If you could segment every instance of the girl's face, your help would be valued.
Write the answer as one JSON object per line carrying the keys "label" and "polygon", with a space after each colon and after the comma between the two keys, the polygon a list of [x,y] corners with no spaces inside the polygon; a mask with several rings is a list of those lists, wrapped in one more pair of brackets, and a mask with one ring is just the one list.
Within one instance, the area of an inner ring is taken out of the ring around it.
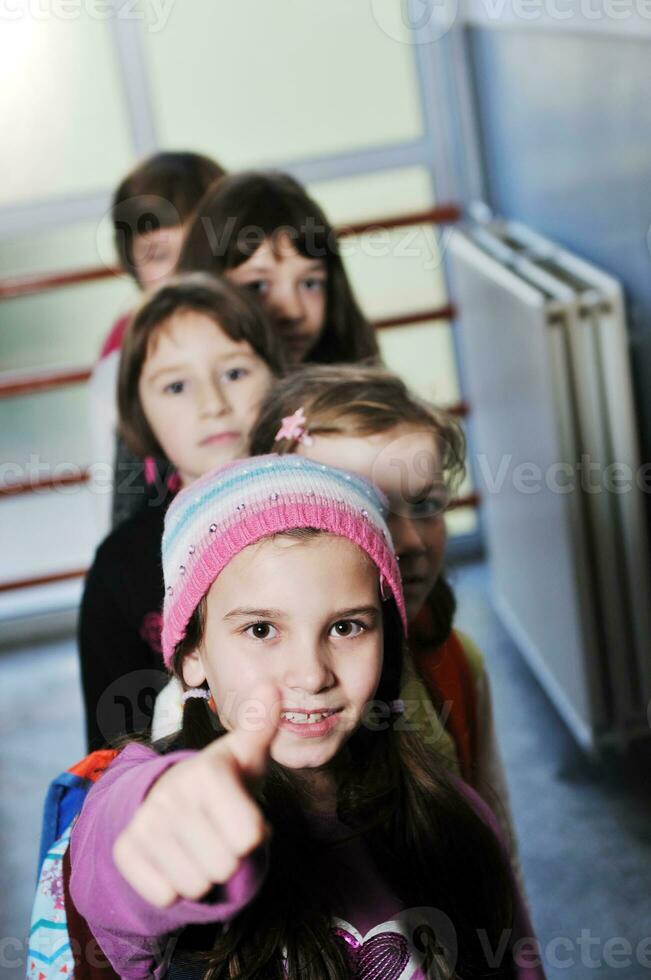
{"label": "girl's face", "polygon": [[178,311],[152,337],[139,382],[139,394],[143,410],[153,432],[168,459],[178,470],[183,487],[219,465],[246,454],[250,429],[255,421],[260,402],[271,386],[272,372],[246,341],[234,341],[206,314],[190,311]]}
{"label": "girl's face", "polygon": [[288,234],[281,234],[272,239],[266,238],[250,258],[237,267],[228,270],[225,274],[227,278],[252,290],[259,296],[281,335],[290,363],[299,363],[306,359],[320,337],[325,323],[327,272],[324,260],[307,258],[296,251]]}
{"label": "girl's face", "polygon": [[281,722],[271,750],[272,759],[285,767],[298,770],[314,770],[328,765],[362,721],[365,706],[373,699],[380,679],[383,660],[383,629],[377,570],[368,557],[349,540],[320,533],[311,538],[299,539],[281,535],[247,547],[228,564],[208,592],[206,626],[201,648],[185,658],[182,672],[187,685],[196,686],[207,680],[223,725],[229,730],[259,723],[259,707],[249,699],[252,690],[265,680],[276,685],[282,704]]}
{"label": "girl's face", "polygon": [[399,559],[408,618],[412,620],[418,614],[441,572],[447,537],[443,512],[447,496],[440,465],[440,456],[434,433],[405,423],[384,432],[365,436],[314,436],[311,446],[299,445],[296,453],[321,462],[353,471],[369,479],[384,492],[389,501],[388,524]]}
{"label": "girl's face", "polygon": [[173,275],[182,248],[185,231],[185,226],[180,224],[137,235],[133,238],[132,251],[132,258],[138,282],[143,290],[149,290],[161,285]]}

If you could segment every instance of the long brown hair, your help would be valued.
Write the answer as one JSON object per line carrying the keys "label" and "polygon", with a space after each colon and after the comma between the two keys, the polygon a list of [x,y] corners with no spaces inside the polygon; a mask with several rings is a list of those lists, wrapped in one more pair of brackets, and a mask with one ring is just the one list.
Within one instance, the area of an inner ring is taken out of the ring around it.
{"label": "long brown hair", "polygon": [[[296,367],[273,387],[263,401],[256,423],[250,437],[250,454],[257,455],[273,452],[286,453],[295,451],[296,442],[285,439],[276,441],[275,436],[284,417],[303,407],[310,433],[314,435],[339,435],[363,437],[387,431],[402,424],[410,424],[432,432],[441,456],[441,466],[448,493],[452,494],[462,481],[465,471],[465,438],[461,428],[455,419],[412,394],[402,379],[381,366],[371,365],[319,365],[313,364]],[[427,601],[430,613],[431,643],[434,648],[444,642],[450,633],[456,609],[456,600],[452,589],[444,576],[440,575]]]}
{"label": "long brown hair", "polygon": [[139,392],[139,379],[153,338],[174,313],[188,311],[198,312],[207,315],[231,340],[248,342],[253,350],[267,365],[275,376],[279,376],[285,368],[285,358],[278,338],[263,310],[245,290],[225,281],[219,281],[208,275],[197,273],[171,279],[153,293],[145,298],[134,314],[124,337],[121,351],[118,384],[119,432],[130,450],[140,457],[153,456],[164,460],[164,453],[152,431],[142,407]]}
{"label": "long brown hair", "polygon": [[[331,848],[359,836],[393,892],[412,908],[425,908],[452,925],[452,941],[444,956],[446,967],[432,963],[425,974],[432,978],[468,980],[477,977],[506,979],[513,977],[510,953],[496,969],[487,963],[488,950],[497,948],[505,930],[512,928],[514,904],[508,861],[491,830],[451,780],[444,763],[435,756],[418,734],[399,730],[395,715],[385,714],[391,720],[374,728],[361,726],[344,747],[337,789],[337,815],[346,828],[342,840],[328,843],[315,837],[305,816],[292,772],[272,762],[257,796],[273,831],[267,876],[255,900],[218,934],[212,949],[199,957],[209,980],[258,980],[286,976],[295,980],[343,980],[351,975],[343,946],[332,929],[336,900],[323,894],[318,885]],[[383,602],[384,630],[383,669],[374,704],[386,705],[399,696],[403,651],[402,629],[394,602]],[[174,746],[201,749],[226,732],[205,701],[190,699],[186,704],[181,738]],[[173,659],[173,672],[182,679],[183,658],[202,642],[206,619],[205,598],[194,614]],[[439,934],[421,936],[424,947],[447,941]]]}
{"label": "long brown hair", "polygon": [[308,357],[310,361],[325,363],[352,362],[380,356],[373,329],[360,310],[345,272],[334,230],[320,207],[296,180],[283,172],[263,172],[244,172],[223,177],[212,186],[197,207],[194,218],[188,229],[178,265],[178,271],[200,270],[220,275],[248,260],[265,239],[273,240],[283,234],[290,234],[293,246],[303,257],[323,259],[327,273],[326,314],[322,334]]}

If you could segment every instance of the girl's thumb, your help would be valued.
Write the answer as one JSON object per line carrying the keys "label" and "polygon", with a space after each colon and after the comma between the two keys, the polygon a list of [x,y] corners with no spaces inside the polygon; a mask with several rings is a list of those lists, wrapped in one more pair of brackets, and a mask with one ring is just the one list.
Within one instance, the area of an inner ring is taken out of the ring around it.
{"label": "girl's thumb", "polygon": [[279,690],[272,683],[260,684],[253,691],[251,697],[240,703],[237,713],[237,723],[230,733],[229,747],[238,764],[246,776],[256,779],[263,775],[269,760],[271,746],[277,732],[280,721],[281,707],[281,698]]}

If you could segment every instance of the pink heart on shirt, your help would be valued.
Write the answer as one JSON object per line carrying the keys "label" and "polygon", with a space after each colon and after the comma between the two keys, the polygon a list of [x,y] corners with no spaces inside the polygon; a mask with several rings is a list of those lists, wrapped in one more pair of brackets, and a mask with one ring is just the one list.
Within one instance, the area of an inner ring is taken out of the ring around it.
{"label": "pink heart on shirt", "polygon": [[410,960],[409,945],[405,937],[395,932],[380,932],[363,940],[359,934],[353,935],[350,927],[345,928],[341,925],[334,930],[336,935],[346,943],[348,957],[353,971],[352,976],[355,980],[399,980]]}

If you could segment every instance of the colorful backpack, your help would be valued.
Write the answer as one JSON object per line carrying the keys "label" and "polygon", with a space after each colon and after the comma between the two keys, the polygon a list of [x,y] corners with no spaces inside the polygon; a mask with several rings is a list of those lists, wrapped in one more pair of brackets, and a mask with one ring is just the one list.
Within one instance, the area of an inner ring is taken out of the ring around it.
{"label": "colorful backpack", "polygon": [[[46,797],[39,856],[39,874],[30,927],[27,961],[27,980],[62,980],[82,975],[77,969],[77,951],[69,920],[69,903],[64,872],[64,865],[74,821],[80,811],[88,791],[119,752],[107,749],[93,752],[54,780],[51,784]],[[107,970],[102,973],[108,979]]]}

